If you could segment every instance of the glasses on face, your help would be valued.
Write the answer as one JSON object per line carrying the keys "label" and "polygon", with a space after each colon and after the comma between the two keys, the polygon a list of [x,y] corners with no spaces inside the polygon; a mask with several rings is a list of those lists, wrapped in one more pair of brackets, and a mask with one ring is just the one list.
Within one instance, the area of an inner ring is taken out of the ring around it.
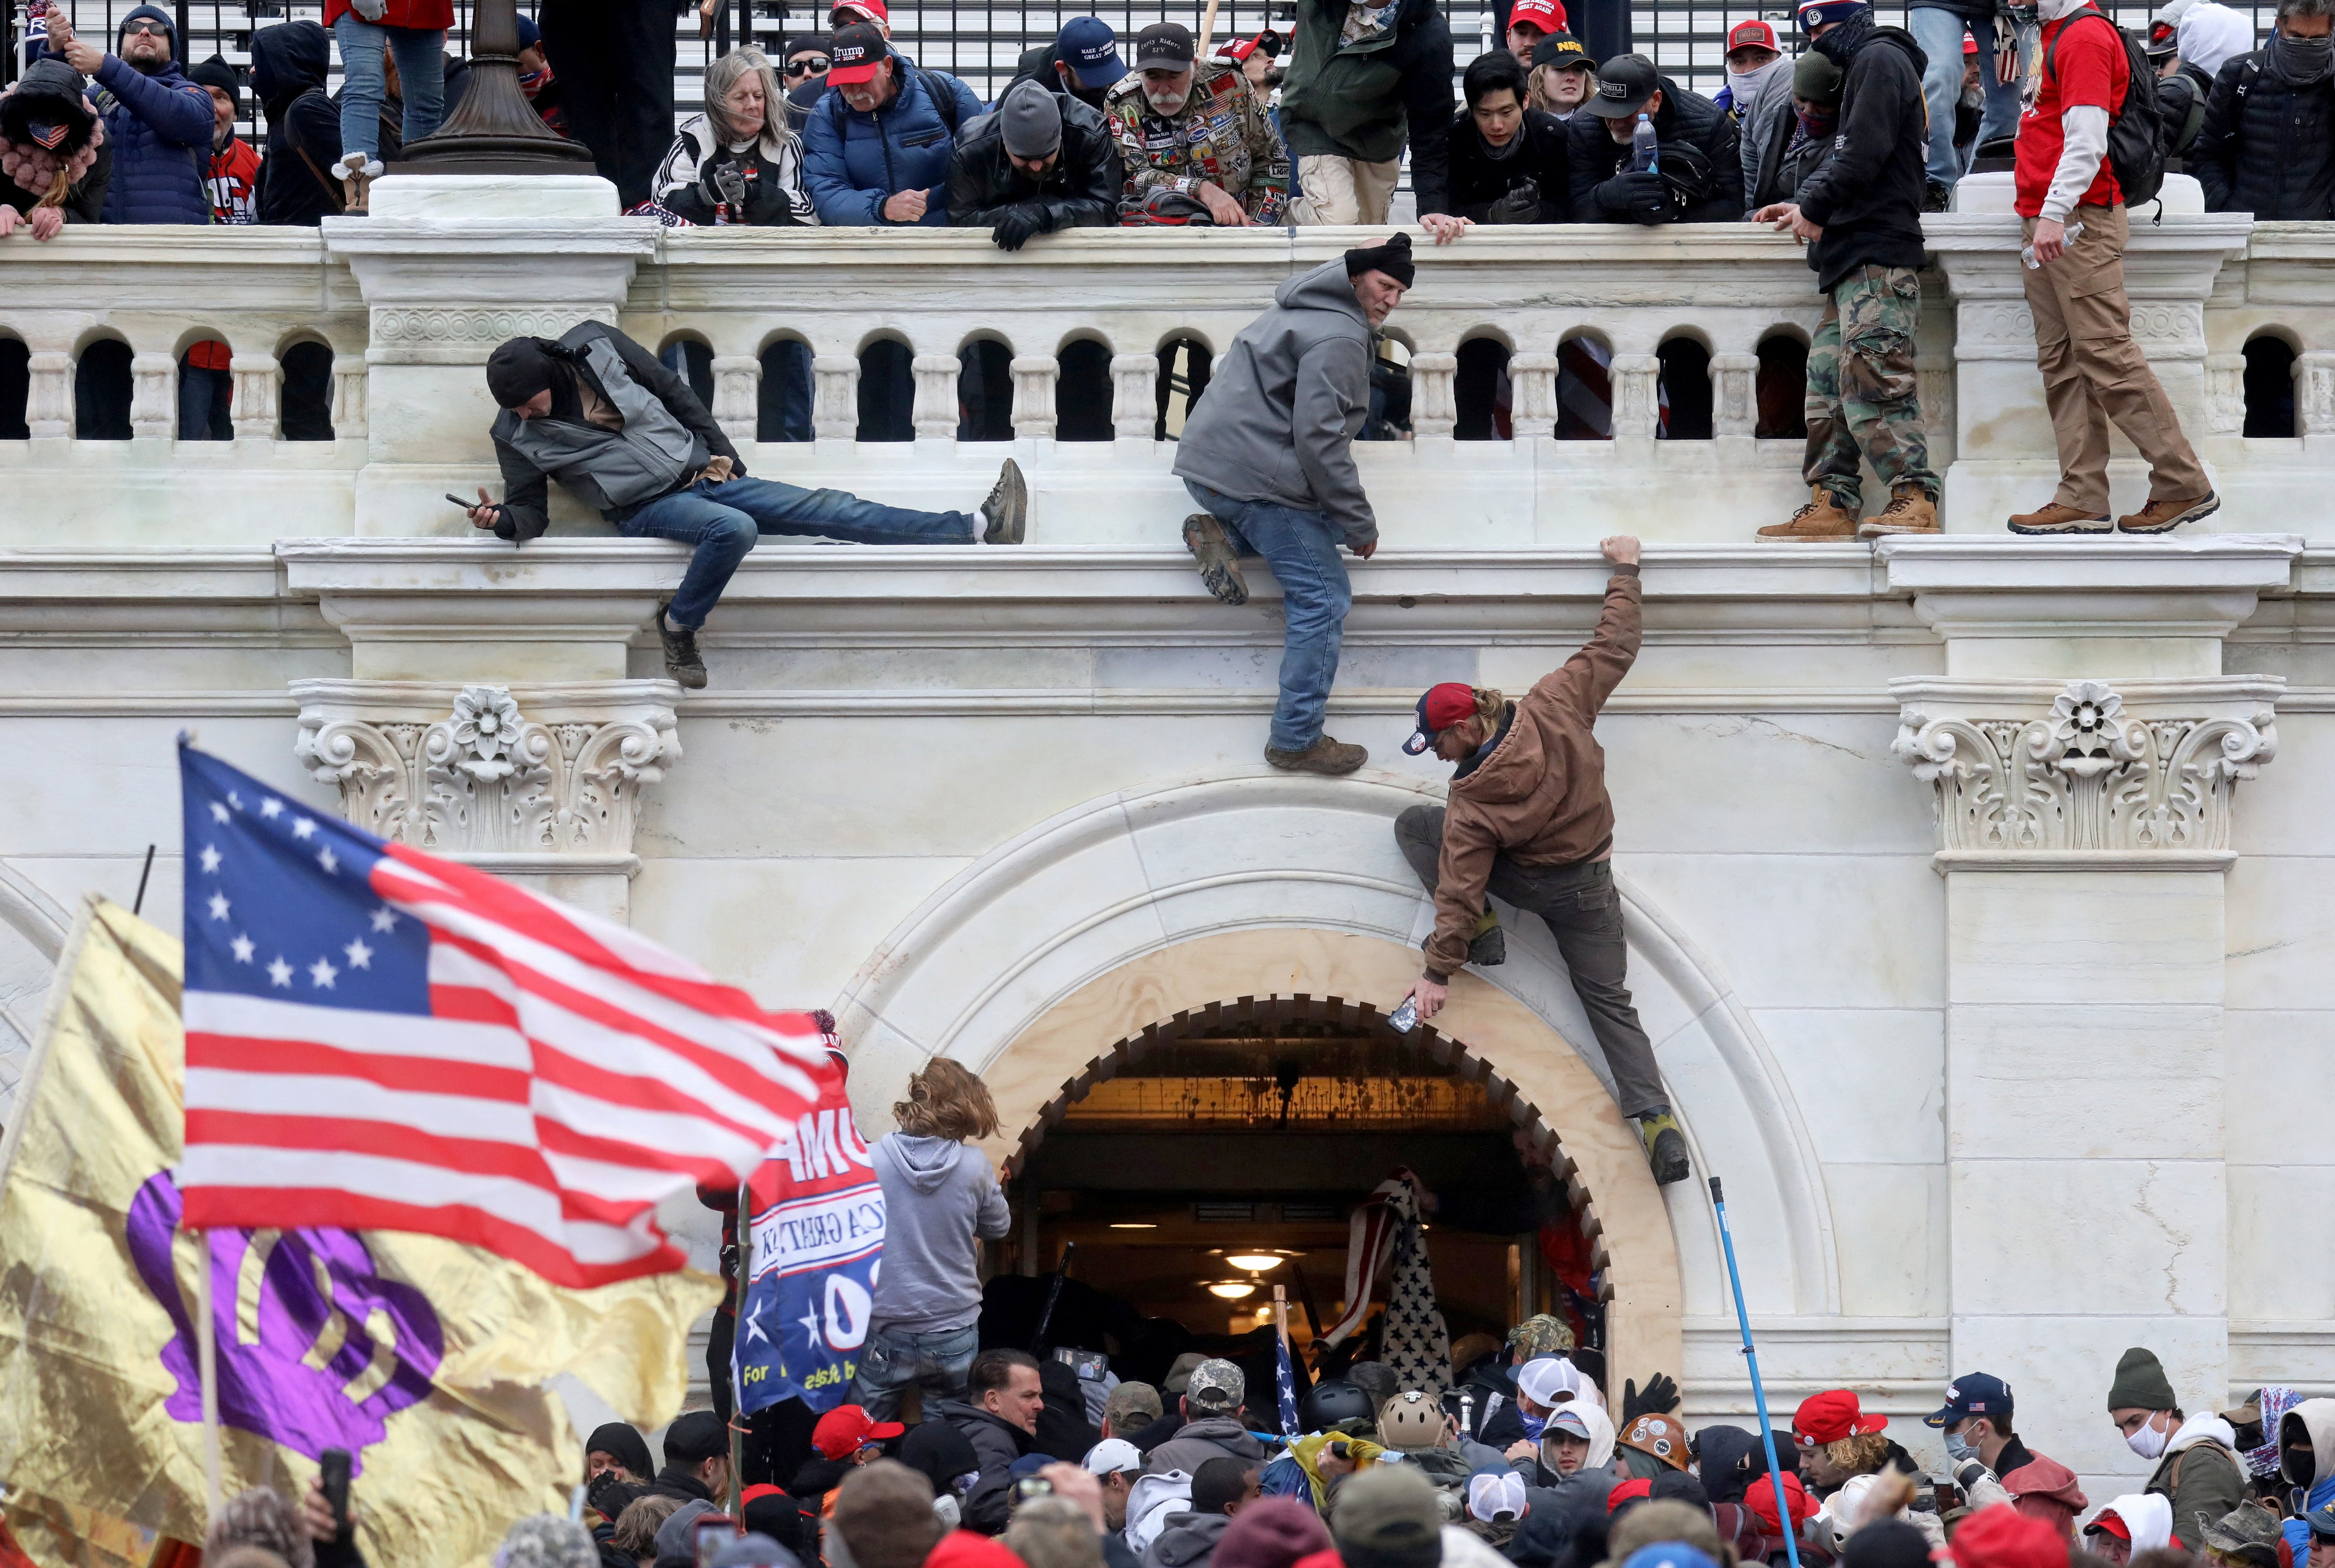
{"label": "glasses on face", "polygon": [[790,79],[807,74],[825,74],[830,67],[830,60],[822,56],[813,56],[801,61],[789,61],[784,67],[784,74]]}
{"label": "glasses on face", "polygon": [[126,24],[122,30],[125,34],[135,35],[140,34],[168,36],[171,29],[165,24],[146,19],[135,19]]}

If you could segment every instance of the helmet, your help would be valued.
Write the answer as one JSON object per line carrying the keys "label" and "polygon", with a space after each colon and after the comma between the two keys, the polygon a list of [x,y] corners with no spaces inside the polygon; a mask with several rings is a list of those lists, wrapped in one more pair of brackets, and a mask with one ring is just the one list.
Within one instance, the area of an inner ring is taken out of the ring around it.
{"label": "helmet", "polygon": [[1688,1467],[1689,1442],[1684,1429],[1671,1416],[1651,1413],[1633,1418],[1616,1436],[1616,1445],[1640,1452],[1681,1472]]}
{"label": "helmet", "polygon": [[1340,1379],[1316,1384],[1299,1404],[1300,1426],[1308,1432],[1323,1430],[1349,1420],[1376,1421],[1370,1397],[1356,1384]]}

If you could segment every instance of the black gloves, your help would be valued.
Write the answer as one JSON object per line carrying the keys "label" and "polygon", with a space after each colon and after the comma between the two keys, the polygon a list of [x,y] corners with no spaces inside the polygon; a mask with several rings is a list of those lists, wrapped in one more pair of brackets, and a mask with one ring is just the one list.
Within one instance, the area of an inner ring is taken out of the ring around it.
{"label": "black gloves", "polygon": [[1601,206],[1618,220],[1653,225],[1671,220],[1670,188],[1659,173],[1652,170],[1621,172],[1596,188]]}
{"label": "black gloves", "polygon": [[612,1523],[630,1503],[647,1493],[646,1487],[629,1486],[616,1470],[605,1470],[593,1479],[586,1491],[586,1501]]}
{"label": "black gloves", "polygon": [[1540,218],[1541,198],[1537,181],[1527,179],[1489,205],[1485,221],[1494,224],[1523,224],[1538,222]]}
{"label": "black gloves", "polygon": [[1641,1415],[1669,1414],[1678,1409],[1681,1402],[1679,1388],[1675,1380],[1665,1374],[1658,1373],[1650,1378],[1642,1392],[1634,1381],[1625,1381],[1621,1426],[1624,1426]]}
{"label": "black gloves", "polygon": [[1048,230],[1046,219],[1032,206],[1020,206],[1012,208],[992,231],[992,238],[1000,248],[1008,252],[1017,251],[1031,238]]}

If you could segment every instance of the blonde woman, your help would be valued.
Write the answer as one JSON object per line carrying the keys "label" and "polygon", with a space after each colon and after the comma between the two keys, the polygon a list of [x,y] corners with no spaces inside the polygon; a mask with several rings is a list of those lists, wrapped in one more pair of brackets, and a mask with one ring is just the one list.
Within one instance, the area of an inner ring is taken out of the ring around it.
{"label": "blonde woman", "polygon": [[993,1137],[1000,1124],[990,1093],[979,1078],[953,1060],[939,1057],[910,1079],[906,1098],[892,1107],[899,1129],[878,1141],[872,1157],[886,1203],[886,1239],[867,1336],[857,1371],[852,1398],[877,1423],[894,1418],[911,1383],[921,1386],[928,1417],[937,1399],[966,1400],[969,1369],[978,1349],[981,1240],[1003,1238],[1010,1229],[1010,1215],[995,1173],[968,1140]]}
{"label": "blonde woman", "polygon": [[790,128],[777,73],[761,51],[741,47],[715,61],[705,72],[705,111],[683,122],[653,184],[658,204],[695,225],[770,226],[819,222],[803,186],[801,144]]}

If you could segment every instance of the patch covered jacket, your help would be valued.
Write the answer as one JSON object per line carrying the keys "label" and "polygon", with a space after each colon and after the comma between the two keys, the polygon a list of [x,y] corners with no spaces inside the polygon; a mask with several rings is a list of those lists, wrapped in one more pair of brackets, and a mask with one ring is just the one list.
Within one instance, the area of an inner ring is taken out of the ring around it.
{"label": "patch covered jacket", "polygon": [[1197,66],[1191,95],[1181,111],[1170,118],[1154,112],[1144,97],[1142,74],[1132,71],[1106,95],[1105,113],[1126,170],[1126,194],[1139,200],[1155,189],[1172,189],[1195,197],[1201,181],[1213,182],[1231,195],[1252,221],[1269,225],[1285,221],[1291,170],[1286,149],[1251,85],[1238,69],[1211,61]]}

